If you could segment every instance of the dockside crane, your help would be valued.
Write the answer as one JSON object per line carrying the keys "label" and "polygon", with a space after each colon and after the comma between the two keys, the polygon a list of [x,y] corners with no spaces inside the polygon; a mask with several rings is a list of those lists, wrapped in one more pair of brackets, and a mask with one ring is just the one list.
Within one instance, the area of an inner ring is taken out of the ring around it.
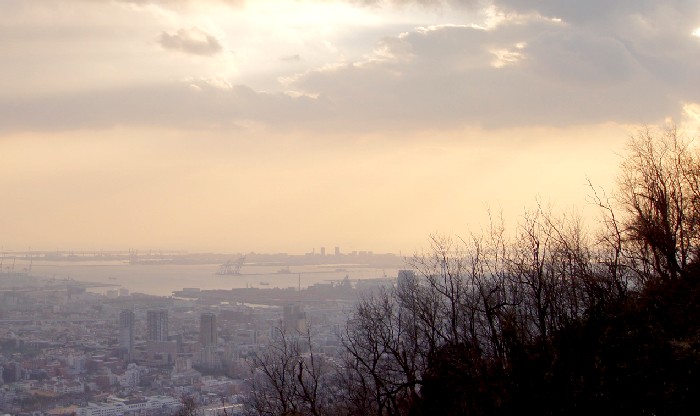
{"label": "dockside crane", "polygon": [[242,267],[245,261],[245,256],[241,256],[235,261],[229,260],[225,263],[220,265],[218,270],[215,274],[224,276],[227,275],[239,275]]}

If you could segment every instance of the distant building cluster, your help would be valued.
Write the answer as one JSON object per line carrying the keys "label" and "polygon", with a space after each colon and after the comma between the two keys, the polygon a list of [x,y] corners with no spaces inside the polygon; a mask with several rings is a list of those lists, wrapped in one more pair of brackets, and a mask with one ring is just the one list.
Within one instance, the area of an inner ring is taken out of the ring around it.
{"label": "distant building cluster", "polygon": [[301,291],[291,288],[212,290],[186,289],[169,298],[122,292],[107,295],[69,288],[67,284],[24,275],[20,281],[7,280],[13,288],[0,291],[0,414],[35,416],[62,413],[83,416],[106,416],[174,413],[182,397],[190,397],[203,409],[219,407],[223,397],[227,403],[237,404],[245,392],[245,378],[249,376],[248,359],[280,335],[280,329],[290,336],[302,336],[310,323],[314,325],[314,340],[321,354],[339,358],[343,350],[338,337],[339,329],[347,320],[359,292],[381,285],[394,285],[397,279],[382,278],[353,282],[348,279],[338,282],[319,283]]}
{"label": "distant building cluster", "polygon": [[[346,253],[342,253],[340,247],[334,246],[333,256],[338,257],[344,256],[349,257],[358,257],[373,256],[375,252],[371,251],[353,251]],[[316,252],[316,248],[313,248],[312,251],[305,254],[307,256],[319,256],[323,257],[327,256],[326,248],[325,246],[321,246],[318,251],[318,253]]]}

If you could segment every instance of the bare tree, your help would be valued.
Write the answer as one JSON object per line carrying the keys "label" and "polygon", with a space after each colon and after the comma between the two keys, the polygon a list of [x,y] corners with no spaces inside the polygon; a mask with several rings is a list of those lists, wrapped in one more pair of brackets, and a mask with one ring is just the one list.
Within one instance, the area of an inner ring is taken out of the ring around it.
{"label": "bare tree", "polygon": [[329,414],[334,403],[326,397],[331,391],[324,390],[324,384],[332,372],[330,364],[324,357],[317,352],[313,344],[311,330],[308,326],[304,333],[290,334],[281,329],[276,329],[277,335],[264,349],[254,354],[250,362],[250,371],[251,393],[249,399],[248,408],[254,415],[306,415],[321,416]]}
{"label": "bare tree", "polygon": [[334,367],[313,351],[310,333],[298,338],[282,333],[277,342],[255,356],[252,367],[252,407],[258,415],[406,415],[427,401],[428,395],[453,402],[457,414],[495,414],[510,392],[519,391],[508,376],[527,386],[532,375],[544,377],[550,361],[563,358],[557,354],[557,342],[565,343],[569,351],[578,351],[569,338],[584,326],[595,333],[597,323],[612,321],[632,294],[651,280],[670,281],[685,277],[688,266],[697,262],[700,250],[700,157],[673,129],[660,136],[646,130],[630,141],[628,156],[623,160],[618,192],[613,199],[591,185],[592,201],[601,209],[602,229],[591,234],[577,214],[555,214],[540,204],[524,213],[511,238],[507,238],[503,220],[493,219],[485,232],[472,234],[467,238],[430,236],[430,249],[407,262],[417,278],[402,280],[395,288],[377,291],[360,299],[342,337],[346,357]]}
{"label": "bare tree", "polygon": [[181,406],[177,414],[179,416],[196,416],[199,414],[198,410],[198,406],[194,398],[188,395],[185,395],[180,398]]}
{"label": "bare tree", "polygon": [[347,353],[343,374],[350,389],[347,393],[351,414],[393,415],[403,414],[417,399],[421,372],[424,366],[424,360],[421,354],[419,336],[413,311],[402,306],[397,301],[396,292],[383,290],[377,293],[371,294],[359,301],[355,314],[348,324],[343,340]]}
{"label": "bare tree", "polygon": [[537,338],[544,338],[564,325],[581,318],[592,305],[597,302],[600,296],[610,296],[611,281],[606,271],[598,268],[594,259],[595,250],[592,249],[590,239],[578,214],[555,215],[538,204],[536,209],[527,211],[524,215],[514,239],[509,245],[509,252],[506,259],[508,265],[506,273],[510,282],[509,291],[511,315],[515,317],[516,323],[524,338],[531,341]]}
{"label": "bare tree", "polygon": [[688,264],[697,259],[700,239],[700,161],[687,140],[681,137],[675,127],[662,132],[647,129],[640,132],[629,141],[627,155],[622,163],[617,199],[622,215],[623,230],[630,258],[642,268],[647,268],[664,280],[673,279],[684,275]]}
{"label": "bare tree", "polygon": [[[630,266],[629,258],[626,254],[626,243],[624,235],[623,225],[619,218],[619,213],[614,209],[610,199],[604,189],[597,189],[589,179],[588,184],[591,191],[591,202],[599,208],[601,228],[597,232],[597,241],[591,245],[593,252],[593,261],[603,268],[598,270],[595,276],[587,282],[587,290],[591,296],[598,295],[601,290],[617,297],[625,296],[631,284],[635,284],[636,277],[647,276],[649,271],[638,274],[635,268]],[[600,285],[599,282],[605,282],[607,279],[608,285]]]}

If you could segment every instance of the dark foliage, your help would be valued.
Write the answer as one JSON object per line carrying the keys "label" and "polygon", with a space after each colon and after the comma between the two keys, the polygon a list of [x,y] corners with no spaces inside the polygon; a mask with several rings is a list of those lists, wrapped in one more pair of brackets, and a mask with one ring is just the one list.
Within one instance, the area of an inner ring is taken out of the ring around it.
{"label": "dark foliage", "polygon": [[449,415],[486,415],[496,414],[504,406],[504,402],[508,397],[508,392],[506,386],[506,373],[497,365],[483,358],[478,350],[472,346],[462,345],[451,345],[438,350],[430,360],[428,370],[423,378],[423,386],[422,390],[423,398],[419,412],[428,415],[432,414]]}
{"label": "dark foliage", "polygon": [[517,415],[526,414],[557,415],[626,414],[673,415],[696,414],[700,404],[700,274],[697,267],[692,267],[685,278],[673,281],[658,281],[620,303],[607,305],[604,309],[584,319],[570,323],[546,339],[540,339],[533,343],[522,343],[512,337],[509,341],[508,365],[486,358],[473,348],[463,345],[443,347],[431,359],[424,380],[420,413],[451,415]]}
{"label": "dark foliage", "polygon": [[[419,414],[510,415],[532,414],[549,415],[633,414],[673,415],[696,414],[700,404],[700,264],[698,256],[700,197],[700,165],[697,156],[673,129],[659,136],[645,130],[631,140],[628,155],[622,164],[617,208],[596,195],[595,200],[608,216],[604,222],[608,229],[602,240],[612,261],[607,273],[585,267],[593,259],[574,251],[565,241],[563,255],[545,257],[541,248],[544,240],[535,227],[529,227],[525,240],[533,250],[538,280],[520,278],[509,290],[514,294],[527,284],[538,289],[536,300],[547,299],[555,307],[538,309],[529,315],[553,320],[557,323],[534,337],[526,335],[531,324],[522,325],[515,316],[521,316],[527,301],[516,304],[514,312],[498,311],[496,318],[500,324],[494,338],[503,353],[497,356],[482,353],[480,349],[464,342],[446,344],[431,354],[423,379]],[[566,315],[562,320],[560,304],[568,305],[580,296],[568,290],[592,281],[583,313]],[[563,259],[575,258],[581,267],[574,273],[551,281],[553,265]],[[559,235],[560,225],[545,230],[544,236]]]}

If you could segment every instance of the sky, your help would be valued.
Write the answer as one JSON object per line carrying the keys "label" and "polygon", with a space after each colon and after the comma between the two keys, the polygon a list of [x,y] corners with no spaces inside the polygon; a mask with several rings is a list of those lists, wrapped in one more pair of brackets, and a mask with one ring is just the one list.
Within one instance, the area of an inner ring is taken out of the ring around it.
{"label": "sky", "polygon": [[489,211],[515,219],[539,201],[587,216],[590,210],[588,179],[613,193],[618,161],[628,138],[643,126],[678,125],[684,133],[695,137],[700,119],[700,6],[697,1],[605,0],[169,0],[0,0],[0,244],[3,250],[106,250],[147,249],[231,252],[308,252],[320,246],[407,254],[423,249],[432,233],[466,235],[488,226]]}

